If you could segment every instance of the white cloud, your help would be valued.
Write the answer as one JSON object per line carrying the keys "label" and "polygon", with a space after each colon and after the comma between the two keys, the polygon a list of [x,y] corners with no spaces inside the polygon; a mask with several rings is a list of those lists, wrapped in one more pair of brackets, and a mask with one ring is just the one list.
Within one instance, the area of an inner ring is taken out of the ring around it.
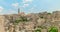
{"label": "white cloud", "polygon": [[28,7],[30,5],[28,4],[24,4],[23,7]]}
{"label": "white cloud", "polygon": [[6,13],[8,14],[12,14],[17,12],[14,10],[10,10]]}
{"label": "white cloud", "polygon": [[34,0],[23,0],[23,3],[32,2]]}
{"label": "white cloud", "polygon": [[17,7],[19,6],[19,3],[13,3],[12,6]]}
{"label": "white cloud", "polygon": [[25,2],[32,2],[32,0],[25,0]]}
{"label": "white cloud", "polygon": [[33,0],[23,0],[22,4],[23,2],[23,7],[22,5],[23,8],[28,7],[30,3],[32,3]]}
{"label": "white cloud", "polygon": [[1,6],[0,7],[0,12],[2,12],[4,8]]}

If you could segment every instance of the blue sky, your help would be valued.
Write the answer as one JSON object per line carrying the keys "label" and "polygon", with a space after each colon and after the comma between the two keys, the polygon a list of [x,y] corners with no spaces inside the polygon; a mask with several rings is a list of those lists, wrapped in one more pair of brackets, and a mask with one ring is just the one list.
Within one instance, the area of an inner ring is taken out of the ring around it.
{"label": "blue sky", "polygon": [[12,14],[17,13],[17,10],[19,7],[21,12],[29,13],[33,13],[44,12],[45,11],[50,12],[60,10],[60,0],[0,0],[0,14]]}

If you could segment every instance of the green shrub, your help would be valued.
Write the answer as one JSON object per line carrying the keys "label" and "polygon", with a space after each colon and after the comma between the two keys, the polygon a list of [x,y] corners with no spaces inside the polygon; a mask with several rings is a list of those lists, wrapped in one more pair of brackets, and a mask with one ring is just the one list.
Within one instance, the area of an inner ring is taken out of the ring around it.
{"label": "green shrub", "polygon": [[41,29],[36,29],[35,32],[41,32]]}
{"label": "green shrub", "polygon": [[50,15],[52,13],[46,13]]}
{"label": "green shrub", "polygon": [[58,31],[57,27],[51,27],[49,31],[50,32],[58,32]]}
{"label": "green shrub", "polygon": [[44,18],[42,15],[40,18]]}
{"label": "green shrub", "polygon": [[14,24],[18,24],[20,22],[27,22],[27,20],[28,22],[27,17],[24,17],[20,16],[22,17],[17,18],[14,23]]}

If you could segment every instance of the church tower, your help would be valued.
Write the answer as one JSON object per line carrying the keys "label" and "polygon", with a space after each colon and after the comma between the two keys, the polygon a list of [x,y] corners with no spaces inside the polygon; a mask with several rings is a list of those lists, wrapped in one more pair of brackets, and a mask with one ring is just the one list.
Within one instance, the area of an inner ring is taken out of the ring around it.
{"label": "church tower", "polygon": [[20,14],[20,8],[18,8],[18,14]]}
{"label": "church tower", "polygon": [[24,12],[20,12],[20,8],[18,8],[18,15],[21,16],[19,15],[24,16],[26,14]]}

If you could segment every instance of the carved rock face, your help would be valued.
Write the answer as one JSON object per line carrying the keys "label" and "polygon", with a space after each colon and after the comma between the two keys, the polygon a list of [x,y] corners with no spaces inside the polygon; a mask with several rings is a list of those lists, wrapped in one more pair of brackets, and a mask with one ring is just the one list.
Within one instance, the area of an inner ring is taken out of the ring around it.
{"label": "carved rock face", "polygon": [[38,19],[37,22],[38,25],[42,25],[45,21],[45,19]]}
{"label": "carved rock face", "polygon": [[34,23],[33,22],[29,22],[24,26],[26,30],[32,30],[34,27]]}
{"label": "carved rock face", "polygon": [[0,16],[0,32],[5,32],[4,27],[4,16]]}

